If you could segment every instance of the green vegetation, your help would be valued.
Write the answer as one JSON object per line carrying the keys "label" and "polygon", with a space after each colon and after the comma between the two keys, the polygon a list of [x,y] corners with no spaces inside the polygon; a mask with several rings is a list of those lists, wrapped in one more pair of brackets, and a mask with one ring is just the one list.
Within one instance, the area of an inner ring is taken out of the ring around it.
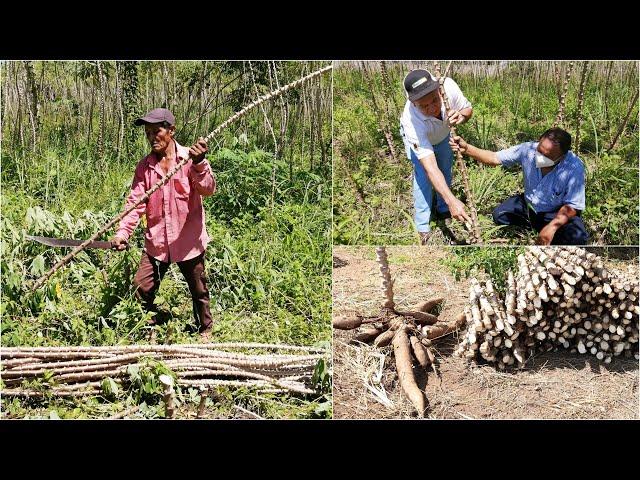
{"label": "green vegetation", "polygon": [[[30,292],[31,283],[68,252],[25,240],[25,235],[85,239],[122,210],[137,162],[149,151],[142,130],[130,128],[132,119],[159,105],[171,108],[177,118],[177,142],[187,146],[206,134],[252,99],[324,66],[326,62],[89,62],[10,62],[2,65],[3,112],[1,255],[2,283],[2,346],[69,345],[105,345],[146,343],[154,327],[157,343],[199,342],[199,336],[191,333],[192,305],[187,286],[175,264],[166,275],[155,302],[167,314],[170,321],[157,327],[146,326],[148,317],[134,297],[132,283],[144,242],[142,225],[134,233],[129,251],[84,250],[37,292]],[[331,109],[330,76],[325,75],[249,114],[210,143],[207,157],[217,178],[218,192],[204,200],[207,230],[211,239],[206,254],[212,314],[215,324],[212,341],[271,342],[327,346],[330,339],[331,240],[330,235]],[[137,415],[153,418],[164,414],[157,377],[163,370],[157,364],[131,378],[129,391],[115,391],[107,381],[101,397],[75,400],[3,399],[3,409],[9,417],[42,417],[87,418],[108,416],[130,405],[143,405]],[[317,398],[256,393],[250,390],[219,388],[217,401],[207,400],[207,410],[213,417],[234,415],[233,402],[264,416],[276,418],[330,417],[330,367],[322,362],[314,377],[321,393]],[[194,410],[199,404],[199,391],[182,388],[177,399]],[[37,112],[29,108],[34,99]]]}
{"label": "green vegetation", "polygon": [[441,260],[442,265],[448,268],[452,273],[457,281],[462,279],[481,276],[491,279],[495,287],[500,293],[504,294],[506,288],[507,274],[509,270],[516,271],[517,267],[517,256],[525,252],[525,247],[514,247],[492,248],[468,246],[469,247],[452,247],[447,251],[451,254]]}
{"label": "green vegetation", "polygon": [[[434,69],[432,63],[407,63],[386,62],[389,81],[386,85],[378,62],[368,62],[364,72],[360,63],[344,62],[334,71],[334,133],[335,143],[333,236],[335,244],[410,244],[418,241],[413,224],[412,165],[406,158],[399,130],[399,119],[405,102],[402,80],[408,70],[414,68]],[[638,75],[637,62],[589,62],[584,89],[584,101],[581,114],[579,155],[587,169],[586,193],[587,206],[583,216],[592,244],[638,244],[638,107],[637,103]],[[453,62],[451,76],[474,106],[474,114],[471,120],[460,128],[461,135],[471,143],[482,148],[498,150],[526,141],[536,140],[543,131],[552,125],[556,116],[567,62]],[[536,234],[512,227],[495,226],[490,213],[504,199],[523,190],[521,170],[510,172],[482,166],[467,157],[471,188],[474,193],[484,241],[503,238],[517,244],[532,244]],[[565,110],[565,126],[575,140],[579,91],[582,63],[577,61],[570,79]],[[453,193],[464,201],[463,189],[454,167]],[[393,159],[384,132],[389,132],[397,158]],[[628,122],[623,122],[633,104]]]}

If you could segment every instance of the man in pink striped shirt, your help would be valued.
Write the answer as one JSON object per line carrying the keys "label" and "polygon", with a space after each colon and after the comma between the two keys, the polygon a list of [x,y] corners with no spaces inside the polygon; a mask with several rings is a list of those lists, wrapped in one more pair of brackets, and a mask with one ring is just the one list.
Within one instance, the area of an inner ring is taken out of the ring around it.
{"label": "man in pink striped shirt", "polygon": [[179,145],[175,140],[175,117],[168,109],[157,108],[135,121],[135,125],[144,125],[146,136],[151,146],[151,152],[138,163],[125,209],[132,205],[184,158],[190,157],[189,161],[162,187],[153,193],[146,202],[140,205],[122,219],[113,240],[118,250],[124,250],[131,235],[137,226],[142,215],[146,215],[145,244],[139,267],[134,278],[137,296],[148,311],[157,312],[153,302],[161,281],[172,262],[176,262],[188,285],[192,298],[194,315],[202,335],[207,337],[211,330],[212,322],[209,306],[209,293],[206,283],[204,259],[205,251],[209,238],[206,232],[202,197],[212,195],[216,188],[216,182],[205,155],[207,151],[207,142],[202,138],[190,148]]}

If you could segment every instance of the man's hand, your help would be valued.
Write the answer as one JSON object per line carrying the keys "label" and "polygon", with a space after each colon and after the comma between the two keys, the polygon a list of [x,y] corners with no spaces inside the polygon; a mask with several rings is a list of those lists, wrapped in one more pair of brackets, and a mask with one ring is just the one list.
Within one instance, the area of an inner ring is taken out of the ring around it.
{"label": "man's hand", "polygon": [[114,236],[110,241],[112,245],[112,248],[118,251],[120,251],[124,250],[128,248],[128,244],[127,240],[117,236]]}
{"label": "man's hand", "polygon": [[547,224],[540,232],[536,240],[536,245],[550,245],[557,230],[557,227],[551,224]]}
{"label": "man's hand", "polygon": [[448,205],[451,216],[457,220],[466,223],[471,223],[471,219],[466,212],[464,204],[460,200],[453,198]]}
{"label": "man's hand", "polygon": [[448,114],[448,122],[450,126],[456,126],[466,121],[467,117],[460,112],[461,111],[453,110],[449,110],[447,116]]}
{"label": "man's hand", "polygon": [[570,219],[577,215],[577,211],[572,207],[568,205],[563,205],[558,211],[554,219],[541,230],[537,239],[536,240],[536,244],[541,245],[550,245],[553,239],[555,234],[560,228],[568,223]]}
{"label": "man's hand", "polygon": [[200,137],[197,143],[190,147],[189,152],[190,157],[191,157],[194,164],[200,163],[205,157],[205,155],[208,151],[207,145],[207,141],[202,137]]}
{"label": "man's hand", "polygon": [[459,136],[452,136],[454,137],[450,137],[449,143],[453,151],[455,152],[459,150],[463,155],[467,152],[468,146],[467,142]]}
{"label": "man's hand", "polygon": [[480,162],[485,165],[495,167],[501,165],[501,161],[498,158],[496,152],[481,149],[474,146],[465,141],[462,137],[456,135],[450,137],[449,144],[454,152],[458,152]]}

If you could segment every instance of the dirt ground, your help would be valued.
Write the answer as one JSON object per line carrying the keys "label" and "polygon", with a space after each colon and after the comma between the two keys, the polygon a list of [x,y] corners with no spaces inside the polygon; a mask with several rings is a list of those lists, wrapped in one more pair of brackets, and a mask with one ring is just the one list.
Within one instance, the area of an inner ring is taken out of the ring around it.
{"label": "dirt ground", "polygon": [[[434,342],[441,379],[432,371],[418,378],[419,387],[424,388],[429,404],[426,418],[440,419],[640,419],[638,388],[638,361],[615,357],[608,366],[589,355],[577,355],[566,352],[546,352],[529,361],[524,369],[511,372],[501,372],[489,365],[468,364],[462,359],[451,355],[458,342],[457,332]],[[415,411],[400,389],[395,369],[391,346],[379,350],[367,345],[349,345],[353,331],[334,330],[333,338],[334,364],[334,419],[384,419],[415,418]],[[447,253],[448,247],[387,247],[396,303],[400,309],[435,296],[444,296],[445,302],[440,318],[452,320],[462,309],[468,300],[468,280],[456,282],[450,271],[439,262]],[[379,312],[382,299],[378,266],[375,260],[375,247],[336,247],[334,251],[333,288],[333,316],[354,312],[366,315],[374,315]]]}

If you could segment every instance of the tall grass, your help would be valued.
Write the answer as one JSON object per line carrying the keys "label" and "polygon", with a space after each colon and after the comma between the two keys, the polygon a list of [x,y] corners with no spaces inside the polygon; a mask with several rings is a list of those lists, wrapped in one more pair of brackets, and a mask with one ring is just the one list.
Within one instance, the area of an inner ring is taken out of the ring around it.
{"label": "tall grass", "polygon": [[[104,155],[96,156],[100,109],[95,104],[89,117],[91,97],[97,98],[98,83],[75,74],[83,64],[60,63],[56,65],[35,63],[36,77],[57,87],[57,104],[41,104],[36,146],[20,138],[20,128],[8,121],[27,114],[14,103],[3,111],[1,254],[2,285],[1,340],[4,346],[49,345],[106,345],[149,342],[148,316],[134,297],[132,283],[144,243],[142,226],[133,234],[128,252],[86,250],[53,277],[43,289],[31,293],[29,285],[67,252],[27,241],[25,235],[42,235],[63,238],[87,238],[123,208],[137,162],[149,151],[141,129],[136,129],[133,144],[116,149],[122,129],[110,114],[118,115],[118,103],[107,95]],[[330,78],[324,78],[265,109],[276,135],[278,155],[262,111],[248,116],[244,121],[211,142],[207,156],[218,181],[218,193],[204,200],[207,229],[211,238],[205,257],[214,325],[213,341],[254,341],[326,346],[330,338],[330,188],[331,154],[327,140],[330,129]],[[248,83],[242,63],[209,63],[201,92],[203,62],[146,62],[138,65],[140,114],[166,97],[179,122],[178,142],[187,146],[249,100],[254,91],[268,90],[276,75],[281,86],[322,63],[284,62],[266,67],[265,62],[252,62],[257,84]],[[195,342],[190,292],[176,266],[172,266],[162,283],[155,302],[170,320],[155,328],[157,343]],[[274,418],[328,416],[326,397],[308,398],[265,396],[249,391],[222,391],[232,403],[255,404],[263,414]],[[51,401],[59,415],[90,417],[133,400],[120,398],[110,407],[95,399]],[[47,403],[15,400],[6,405],[12,416],[38,416]],[[11,65],[8,76],[4,67],[3,88],[15,89],[12,78],[23,82],[19,65]],[[145,408],[145,417],[158,416],[161,404]],[[116,70],[112,61],[104,68],[111,76]],[[112,75],[108,88],[116,89]],[[67,114],[75,108],[79,118]],[[51,77],[56,70],[62,79]]]}
{"label": "tall grass", "polygon": [[[376,88],[381,72],[375,61],[370,63],[367,74],[377,79],[368,81],[356,62],[341,62],[334,72],[334,136],[340,147],[337,162],[343,167],[334,169],[334,242],[347,244],[388,242],[402,244],[415,243],[409,216],[413,210],[411,174],[413,164],[403,156],[399,163],[393,162],[386,153],[385,142],[371,105],[371,95],[383,96],[383,89]],[[609,154],[604,153],[624,119],[638,84],[638,62],[591,62],[591,71],[584,88],[579,155],[587,169],[587,206],[583,216],[593,244],[636,244],[638,239],[638,108],[636,104],[620,139]],[[459,129],[462,136],[471,143],[482,148],[499,150],[521,142],[534,140],[553,123],[558,109],[558,85],[554,82],[553,62],[453,62],[453,77],[474,107],[473,118]],[[491,211],[506,197],[523,190],[521,172],[512,173],[480,166],[474,160],[466,159],[485,240],[501,237],[516,243],[533,239],[529,233],[517,228],[492,228]],[[387,68],[394,90],[389,106],[398,105],[395,113],[398,123],[393,130],[396,150],[404,152],[399,130],[399,119],[405,100],[401,80],[411,68],[432,68],[431,62],[387,62]],[[580,76],[574,71],[568,86],[564,126],[574,138]],[[357,201],[352,185],[345,179],[347,170],[357,177],[368,206]],[[453,193],[464,200],[463,191],[454,172]],[[567,62],[559,62],[560,78],[564,78]]]}

